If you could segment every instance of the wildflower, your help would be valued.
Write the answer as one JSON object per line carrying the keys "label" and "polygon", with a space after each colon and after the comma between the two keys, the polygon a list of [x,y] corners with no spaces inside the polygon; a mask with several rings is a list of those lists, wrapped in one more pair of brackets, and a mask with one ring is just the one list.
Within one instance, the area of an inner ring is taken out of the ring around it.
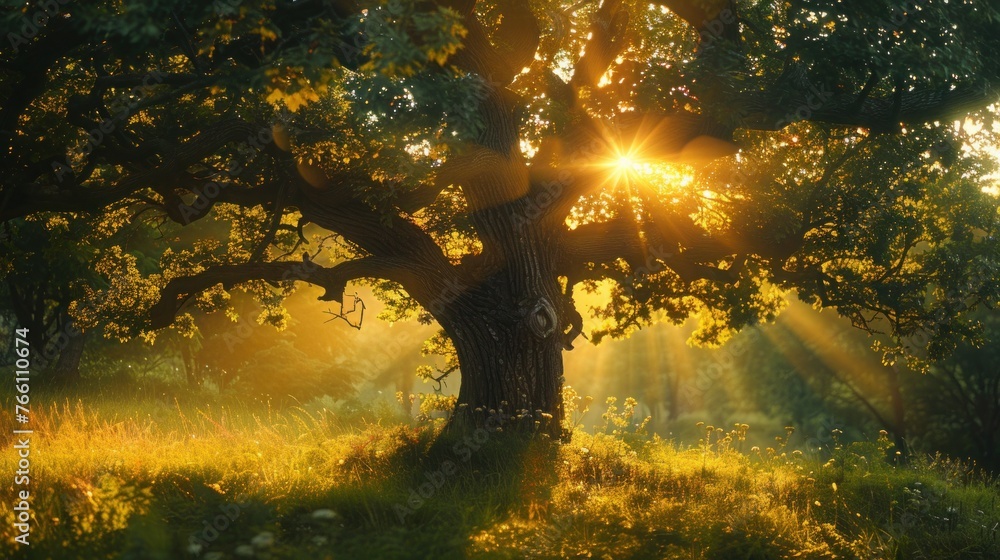
{"label": "wildflower", "polygon": [[255,555],[254,548],[250,545],[243,544],[236,547],[234,554],[239,557],[252,557]]}
{"label": "wildflower", "polygon": [[199,555],[203,547],[200,543],[196,542],[190,542],[187,548],[188,553],[195,556]]}
{"label": "wildflower", "polygon": [[265,531],[260,533],[251,539],[251,543],[255,548],[262,549],[271,547],[274,543],[275,539],[273,533]]}

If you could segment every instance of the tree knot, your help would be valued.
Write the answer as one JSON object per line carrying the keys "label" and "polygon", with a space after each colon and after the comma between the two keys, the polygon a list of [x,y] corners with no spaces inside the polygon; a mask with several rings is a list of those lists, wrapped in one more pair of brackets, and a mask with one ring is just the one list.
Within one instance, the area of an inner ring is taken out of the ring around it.
{"label": "tree knot", "polygon": [[536,337],[544,339],[550,336],[557,330],[558,324],[558,317],[555,308],[545,296],[529,301],[521,308],[526,311],[525,318],[529,328]]}

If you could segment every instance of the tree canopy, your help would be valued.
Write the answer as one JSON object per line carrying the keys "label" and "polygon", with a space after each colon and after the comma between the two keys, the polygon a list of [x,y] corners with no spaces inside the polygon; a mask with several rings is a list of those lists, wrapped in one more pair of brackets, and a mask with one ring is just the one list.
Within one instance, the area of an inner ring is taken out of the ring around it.
{"label": "tree canopy", "polygon": [[[697,342],[719,344],[740,328],[773,319],[789,295],[836,310],[862,328],[891,334],[900,346],[885,348],[889,360],[900,354],[937,358],[977,332],[967,312],[1000,300],[994,104],[1000,79],[1000,7],[986,0],[785,0],[670,0],[659,2],[530,0],[354,3],[349,0],[128,0],[62,3],[6,2],[0,62],[1,219],[7,232],[1,272],[8,279],[21,272],[10,246],[33,228],[111,239],[79,277],[68,311],[80,325],[125,339],[169,326],[192,332],[191,307],[232,313],[229,291],[241,289],[260,299],[262,321],[280,326],[287,319],[281,301],[302,281],[325,287],[324,301],[342,301],[348,283],[367,281],[388,304],[387,318],[438,321],[443,333],[436,347],[450,353],[463,378],[459,404],[473,410],[500,409],[517,418],[560,413],[561,354],[583,332],[596,341],[654,323],[700,318]],[[583,289],[600,295],[602,305],[579,310],[573,295]],[[121,233],[132,227],[158,233],[142,244]]]}

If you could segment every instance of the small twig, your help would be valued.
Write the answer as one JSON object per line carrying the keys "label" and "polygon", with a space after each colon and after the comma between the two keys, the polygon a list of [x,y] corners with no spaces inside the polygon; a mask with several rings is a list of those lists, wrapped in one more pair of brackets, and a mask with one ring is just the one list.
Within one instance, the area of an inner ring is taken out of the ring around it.
{"label": "small twig", "polygon": [[444,379],[448,377],[450,374],[459,369],[459,365],[455,365],[446,369],[436,368],[441,375],[435,377],[431,375],[430,380],[437,384],[435,392],[439,393],[442,391],[443,387],[442,383]]}
{"label": "small twig", "polygon": [[[328,322],[338,319],[342,319],[350,326],[358,330],[361,329],[363,322],[365,307],[366,307],[362,299],[356,293],[352,296],[353,300],[352,308],[345,313],[343,299],[340,301],[341,309],[339,313],[328,310],[325,313],[333,316]],[[360,316],[357,324],[352,323],[348,316],[360,310]],[[360,309],[358,309],[358,305],[360,302]]]}

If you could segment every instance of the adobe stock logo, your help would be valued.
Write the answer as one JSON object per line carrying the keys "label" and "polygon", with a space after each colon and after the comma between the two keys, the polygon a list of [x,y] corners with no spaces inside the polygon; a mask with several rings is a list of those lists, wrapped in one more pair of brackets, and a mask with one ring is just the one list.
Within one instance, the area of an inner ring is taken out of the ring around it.
{"label": "adobe stock logo", "polygon": [[14,53],[18,53],[22,45],[30,45],[30,40],[37,36],[43,28],[47,26],[50,20],[61,13],[61,5],[67,4],[70,0],[43,0],[36,5],[38,9],[22,17],[20,24],[16,32],[8,32],[7,39]]}
{"label": "adobe stock logo", "polygon": [[243,501],[236,503],[227,503],[219,506],[220,513],[212,518],[203,520],[201,530],[191,535],[188,542],[188,553],[198,554],[212,543],[219,538],[220,534],[228,529],[240,518],[242,511],[248,504]]}

